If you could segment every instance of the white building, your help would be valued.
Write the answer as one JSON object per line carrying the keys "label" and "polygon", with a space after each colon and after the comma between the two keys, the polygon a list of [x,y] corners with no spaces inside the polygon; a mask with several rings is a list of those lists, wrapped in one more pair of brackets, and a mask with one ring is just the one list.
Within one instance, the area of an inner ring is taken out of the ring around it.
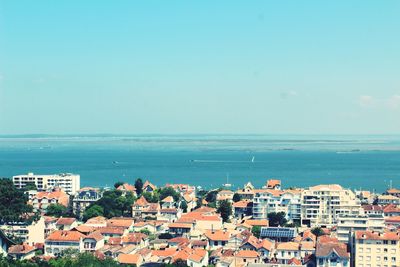
{"label": "white building", "polygon": [[337,237],[340,242],[349,243],[351,237],[355,231],[364,231],[369,230],[383,232],[385,228],[385,221],[383,215],[358,215],[346,214],[342,214],[338,216],[337,233]]}
{"label": "white building", "polygon": [[29,224],[25,222],[18,222],[1,225],[0,228],[7,236],[12,236],[29,245],[33,245],[37,243],[44,243],[45,237],[45,221],[44,217],[40,217],[40,219]]}
{"label": "white building", "polygon": [[80,175],[70,174],[72,173],[66,173],[50,175],[40,175],[29,173],[25,175],[21,175],[13,176],[13,181],[14,185],[18,188],[24,188],[27,184],[34,183],[39,191],[43,191],[57,187],[61,188],[65,192],[71,195],[75,194],[80,188]]}
{"label": "white building", "polygon": [[343,189],[340,185],[334,184],[329,185],[318,185],[307,189],[302,192],[302,223],[312,226],[332,226],[336,224],[338,215],[343,214],[361,214],[361,207],[360,202],[352,191],[348,189]]}
{"label": "white building", "polygon": [[285,212],[289,221],[300,221],[301,217],[301,190],[288,190],[284,191],[271,189],[263,189],[259,190],[254,190],[255,194],[253,200],[253,219],[267,219],[268,213],[275,212]]}

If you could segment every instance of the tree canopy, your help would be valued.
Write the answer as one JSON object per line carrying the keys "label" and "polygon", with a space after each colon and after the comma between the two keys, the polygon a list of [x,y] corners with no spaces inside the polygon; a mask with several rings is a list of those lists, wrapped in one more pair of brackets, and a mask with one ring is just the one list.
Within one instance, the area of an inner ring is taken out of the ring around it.
{"label": "tree canopy", "polygon": [[285,212],[281,212],[275,213],[277,212],[272,212],[268,214],[269,225],[275,227],[279,226],[283,226],[287,223],[287,219],[284,217],[286,216]]}
{"label": "tree canopy", "polygon": [[261,230],[261,226],[255,225],[257,226],[253,226],[251,230],[252,233],[255,237],[260,238]]}
{"label": "tree canopy", "polygon": [[139,178],[135,181],[135,185],[134,183],[136,190],[136,192],[138,196],[142,194],[143,190],[143,185],[144,185],[142,180],[143,179]]}
{"label": "tree canopy", "polygon": [[315,227],[311,229],[311,233],[312,233],[317,237],[324,235],[324,232],[321,227]]}
{"label": "tree canopy", "polygon": [[18,190],[10,179],[4,178],[0,180],[0,221],[4,222],[19,221],[23,220],[21,216],[22,215],[32,211],[33,207],[27,204],[28,199],[27,195],[24,194],[22,190]]}
{"label": "tree canopy", "polygon": [[233,195],[233,202],[237,202],[241,200],[242,198],[240,194],[236,193]]}
{"label": "tree canopy", "polygon": [[219,212],[224,222],[228,222],[230,217],[232,214],[232,207],[231,203],[227,200],[223,200],[219,202],[219,206],[217,210],[218,214]]}
{"label": "tree canopy", "polygon": [[67,208],[66,207],[62,205],[57,203],[58,204],[51,204],[47,207],[46,211],[46,215],[49,216],[61,217],[62,216],[66,214],[67,210]]}

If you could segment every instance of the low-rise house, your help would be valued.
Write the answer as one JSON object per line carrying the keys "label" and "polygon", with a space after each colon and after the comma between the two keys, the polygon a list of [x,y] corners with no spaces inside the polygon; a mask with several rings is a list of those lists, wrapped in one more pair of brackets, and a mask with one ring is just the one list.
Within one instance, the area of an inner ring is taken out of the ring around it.
{"label": "low-rise house", "polygon": [[242,200],[232,204],[232,206],[234,210],[234,214],[235,218],[242,219],[247,216],[252,216],[253,202],[249,200]]}
{"label": "low-rise house", "polygon": [[140,217],[144,218],[149,217],[155,217],[159,214],[160,207],[159,203],[149,203],[142,195],[140,198],[136,200],[132,207],[132,213],[133,217]]}
{"label": "low-rise house", "polygon": [[37,249],[35,246],[31,246],[25,243],[24,243],[20,245],[14,245],[8,248],[8,256],[13,259],[16,260],[27,260],[33,258]]}
{"label": "low-rise house", "polygon": [[119,254],[117,260],[120,264],[136,266],[137,267],[141,266],[143,263],[143,257],[139,254]]}
{"label": "low-rise house", "polygon": [[394,228],[395,229],[400,228],[400,216],[395,216],[391,217],[387,217],[385,220],[385,223],[386,227],[390,228]]}
{"label": "low-rise house", "polygon": [[270,181],[269,179],[264,187],[267,189],[280,190],[281,190],[281,180],[273,179],[270,179]]}
{"label": "low-rise house", "polygon": [[78,226],[78,224],[76,218],[72,218],[62,217],[56,221],[56,228],[59,230],[71,230],[77,226]]}
{"label": "low-rise house", "polygon": [[393,204],[389,204],[383,208],[383,212],[385,217],[389,217],[400,216],[400,210],[399,206]]}
{"label": "low-rise house", "polygon": [[189,223],[184,223],[174,222],[176,223],[171,223],[168,225],[169,231],[169,233],[173,235],[174,236],[188,236],[190,232],[193,228],[193,224]]}
{"label": "low-rise house", "polygon": [[173,197],[172,196],[169,196],[165,197],[165,198],[161,200],[161,208],[164,209],[168,209],[175,208],[175,202]]}
{"label": "low-rise house", "polygon": [[209,246],[211,250],[226,246],[231,236],[231,234],[229,231],[223,230],[207,230],[205,233],[205,235],[209,242]]}
{"label": "low-rise house", "polygon": [[115,227],[122,228],[125,230],[129,230],[127,231],[133,230],[134,226],[134,220],[133,218],[121,217],[114,217],[112,218],[107,220],[107,227]]}
{"label": "low-rise house", "polygon": [[153,192],[157,189],[157,187],[151,183],[147,180],[146,180],[143,186],[143,191],[146,192],[152,193]]}
{"label": "low-rise house", "polygon": [[236,265],[243,266],[244,266],[250,263],[257,263],[261,262],[259,253],[257,251],[247,250],[239,250],[235,255],[235,261]]}
{"label": "low-rise house", "polygon": [[136,190],[135,186],[127,183],[125,183],[117,187],[117,190],[119,190],[123,192],[123,194],[126,194],[126,192],[131,192],[135,197],[136,195]]}
{"label": "low-rise house", "polygon": [[88,252],[93,252],[98,250],[104,247],[105,242],[105,238],[104,237],[99,231],[95,231],[95,232],[89,234],[85,237],[83,238],[83,242],[84,250]]}
{"label": "low-rise house", "polygon": [[124,236],[122,236],[121,241],[123,246],[131,245],[135,245],[138,249],[146,247],[149,245],[149,239],[147,235],[142,233],[136,233],[138,232],[134,233],[130,233]]}
{"label": "low-rise house", "polygon": [[218,192],[216,198],[217,201],[221,201],[226,200],[231,202],[233,198],[234,192],[233,192],[230,190],[222,190]]}
{"label": "low-rise house", "polygon": [[104,237],[106,241],[111,237],[121,237],[128,233],[128,230],[120,227],[101,227],[97,229]]}
{"label": "low-rise house", "polygon": [[187,265],[191,267],[199,267],[208,266],[209,256],[208,258],[208,253],[206,250],[198,248],[194,248],[196,249],[193,249],[190,255],[187,260]]}
{"label": "low-rise house", "polygon": [[98,200],[102,197],[102,192],[101,190],[97,188],[86,187],[81,189],[75,194],[75,195],[72,202],[73,212],[80,217],[82,217],[84,212],[87,207]]}
{"label": "low-rise house", "polygon": [[45,212],[48,206],[52,204],[59,204],[64,206],[67,207],[69,203],[69,195],[60,189],[55,187],[54,191],[48,192],[37,192],[28,203],[32,205],[34,209],[34,211],[40,211]]}
{"label": "low-rise house", "polygon": [[45,255],[52,256],[58,256],[62,255],[64,250],[69,249],[73,249],[83,253],[84,247],[83,240],[86,236],[81,233],[77,231],[71,231],[57,230],[48,236],[45,241],[45,245],[44,249],[45,251]]}
{"label": "low-rise house", "polygon": [[95,217],[88,219],[84,225],[92,227],[106,227],[107,225],[107,219],[105,217],[101,216],[96,216],[98,217]]}
{"label": "low-rise house", "polygon": [[302,259],[309,255],[313,254],[315,251],[314,243],[312,242],[291,242],[293,241],[289,242],[276,243],[276,246],[274,254],[279,263],[287,264],[292,258]]}
{"label": "low-rise house", "polygon": [[165,221],[153,220],[149,221],[144,221],[135,223],[133,228],[135,232],[139,232],[143,230],[147,230],[152,233],[159,233],[164,231],[166,227],[164,227]]}
{"label": "low-rise house", "polygon": [[254,236],[250,236],[245,240],[244,240],[240,247],[241,250],[249,250],[258,252],[260,258],[265,259],[269,259],[272,254],[274,248],[274,244],[271,240],[265,239],[258,239]]}
{"label": "low-rise house", "polygon": [[206,209],[200,208],[202,209],[197,209],[191,212],[183,214],[182,215],[176,222],[185,223],[190,223],[194,225],[194,229],[203,231],[207,230],[216,229],[222,229],[223,225],[223,223],[222,219],[219,214],[216,214],[212,208],[212,210]]}
{"label": "low-rise house", "polygon": [[157,217],[157,220],[165,220],[163,221],[173,222],[180,218],[182,213],[180,209],[174,208],[161,208],[159,214]]}
{"label": "low-rise house", "polygon": [[383,206],[391,204],[398,205],[400,204],[400,198],[392,195],[379,195],[376,200],[378,205],[383,205]]}
{"label": "low-rise house", "polygon": [[400,190],[395,188],[391,188],[387,190],[386,190],[385,194],[394,196],[400,198]]}
{"label": "low-rise house", "polygon": [[189,212],[195,209],[197,205],[195,196],[193,195],[195,194],[185,193],[183,196],[183,200],[181,201],[185,201],[185,202],[187,206],[187,212]]}
{"label": "low-rise house", "polygon": [[327,243],[318,242],[316,248],[315,257],[316,255],[316,267],[350,267],[350,253],[348,252],[347,245],[343,243],[339,242],[325,242]]}

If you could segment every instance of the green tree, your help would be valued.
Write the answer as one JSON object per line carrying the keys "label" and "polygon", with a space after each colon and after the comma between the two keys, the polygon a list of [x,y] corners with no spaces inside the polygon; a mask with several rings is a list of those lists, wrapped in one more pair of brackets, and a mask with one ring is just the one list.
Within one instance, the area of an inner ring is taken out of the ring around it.
{"label": "green tree", "polygon": [[311,233],[312,233],[317,237],[324,235],[324,232],[321,227],[314,227],[313,229],[312,227]]}
{"label": "green tree", "polygon": [[261,230],[261,226],[259,226],[255,225],[257,226],[253,226],[251,231],[254,236],[258,238],[260,238]]}
{"label": "green tree", "polygon": [[281,212],[275,213],[277,212],[272,212],[267,215],[269,221],[269,225],[274,227],[283,226],[287,223],[287,219],[285,217],[285,212]]}
{"label": "green tree", "polygon": [[196,208],[198,208],[202,207],[202,198],[197,198],[196,203]]}
{"label": "green tree", "polygon": [[217,194],[218,194],[218,190],[212,190],[214,191],[209,191],[206,196],[206,201],[210,203],[212,202],[216,202]]}
{"label": "green tree", "polygon": [[187,212],[188,206],[186,202],[187,201],[182,201],[180,205],[180,207],[183,211],[185,214]]}
{"label": "green tree", "polygon": [[49,216],[61,217],[62,216],[66,213],[67,209],[66,207],[62,205],[57,203],[58,204],[51,204],[47,207],[46,211],[46,215]]}
{"label": "green tree", "polygon": [[104,208],[102,206],[95,204],[86,209],[83,214],[83,220],[86,221],[91,218],[99,216],[104,216]]}
{"label": "green tree", "polygon": [[141,178],[138,178],[135,182],[135,184],[136,192],[138,196],[142,194],[143,190],[143,182]]}
{"label": "green tree", "polygon": [[140,233],[142,233],[148,236],[151,234],[150,230],[146,229],[142,229],[141,231],[140,229]]}
{"label": "green tree", "polygon": [[242,198],[240,194],[236,193],[233,195],[233,202],[237,202],[241,201]]}
{"label": "green tree", "polygon": [[162,200],[167,197],[170,196],[172,196],[173,197],[175,202],[177,202],[179,200],[180,196],[180,194],[171,187],[163,187],[165,188],[161,188],[159,194],[160,194],[159,199]]}
{"label": "green tree", "polygon": [[157,192],[149,193],[151,192],[143,192],[142,195],[148,202],[153,203],[158,203],[160,199],[159,198],[159,193]]}
{"label": "green tree", "polygon": [[26,183],[26,184],[23,189],[25,191],[33,190],[37,190],[37,187],[35,183],[33,182],[30,182]]}
{"label": "green tree", "polygon": [[0,222],[22,221],[24,220],[21,216],[30,212],[32,212],[32,206],[26,204],[29,198],[20,190],[18,190],[10,179],[2,178],[4,179],[0,179]]}
{"label": "green tree", "polygon": [[119,181],[114,184],[114,188],[116,189],[120,186],[124,184],[124,182],[120,181]]}
{"label": "green tree", "polygon": [[219,206],[217,210],[218,214],[219,212],[224,222],[228,222],[230,217],[232,214],[232,207],[231,203],[227,200],[223,200],[219,202]]}

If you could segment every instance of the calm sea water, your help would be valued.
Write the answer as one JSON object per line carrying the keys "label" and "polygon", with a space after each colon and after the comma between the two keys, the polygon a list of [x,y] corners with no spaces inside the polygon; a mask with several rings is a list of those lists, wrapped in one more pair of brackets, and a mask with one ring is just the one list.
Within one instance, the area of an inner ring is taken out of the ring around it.
{"label": "calm sea water", "polygon": [[168,183],[189,183],[207,188],[219,186],[227,181],[227,176],[234,189],[249,181],[258,186],[262,186],[269,177],[281,179],[284,187],[297,186],[307,186],[326,183],[337,183],[349,188],[382,191],[386,189],[391,180],[394,186],[400,187],[400,136],[187,136],[99,136],[67,137],[33,136],[15,137],[9,136],[0,138],[0,178],[31,172],[43,174],[69,172],[80,174],[82,186],[111,186],[117,181],[125,181],[131,183],[138,177],[149,180],[158,185]]}

